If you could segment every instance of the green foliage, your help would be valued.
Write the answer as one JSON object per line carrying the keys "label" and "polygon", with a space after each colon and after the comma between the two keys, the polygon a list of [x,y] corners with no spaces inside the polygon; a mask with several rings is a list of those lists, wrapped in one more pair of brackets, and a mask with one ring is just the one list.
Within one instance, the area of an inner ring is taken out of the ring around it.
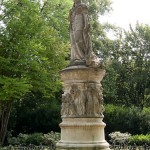
{"label": "green foliage", "polygon": [[129,138],[129,144],[134,145],[132,144],[136,143],[136,145],[144,145],[145,144],[150,145],[150,134],[145,134],[147,135],[140,134],[142,135],[134,135]]}
{"label": "green foliage", "polygon": [[[66,64],[65,58],[67,57],[67,53],[69,46],[68,42],[63,42],[60,33],[59,28],[55,29],[56,26],[49,23],[52,18],[57,23],[58,18],[53,16],[49,16],[49,20],[43,15],[44,11],[50,15],[55,10],[49,10],[49,12],[46,12],[46,7],[42,8],[43,11],[41,13],[40,3],[32,2],[28,0],[22,0],[18,2],[14,0],[4,2],[4,8],[3,12],[1,16],[2,20],[0,31],[0,43],[1,41],[0,50],[0,63],[2,64],[0,68],[0,83],[1,95],[0,99],[3,100],[8,99],[6,100],[12,99],[21,98],[23,94],[27,93],[27,92],[32,90],[36,91],[37,90],[41,91],[45,94],[49,93],[49,90],[54,91],[58,90],[60,86],[60,82],[59,78],[58,73]],[[66,25],[62,31],[66,32]],[[66,14],[59,10],[59,13],[67,15]],[[54,7],[59,4],[53,3]],[[63,4],[63,8],[67,5]],[[53,13],[56,15],[58,12]],[[62,23],[65,25],[66,23]]]}
{"label": "green foliage", "polygon": [[84,3],[88,5],[89,10],[89,14],[95,21],[95,19],[98,20],[99,15],[104,15],[104,14],[109,12],[113,9],[109,6],[111,6],[112,2],[111,0],[100,0],[94,1],[96,0],[92,1],[94,0],[83,0]]}
{"label": "green foliage", "polygon": [[109,44],[111,41],[107,36],[106,32],[111,29],[113,29],[115,28],[110,25],[101,23],[100,20],[101,15],[105,15],[105,14],[110,12],[112,10],[111,6],[112,2],[111,0],[83,0],[84,3],[87,4],[89,12],[89,16],[91,25],[91,27],[92,43],[94,52],[102,58],[100,59],[104,59],[105,58],[105,54],[110,48],[110,44]]}
{"label": "green foliage", "polygon": [[32,144],[31,143],[35,145],[39,145],[39,142],[40,144],[42,140],[43,142],[43,138],[41,133],[33,133],[35,134],[28,135],[28,137],[25,142],[26,142],[26,145]]}
{"label": "green foliage", "polygon": [[21,143],[24,145],[25,144],[27,139],[28,139],[28,135],[27,134],[23,134],[21,133],[16,137],[12,137],[12,136],[10,132],[7,138],[7,140],[8,144],[15,145],[19,145]]}
{"label": "green foliage", "polygon": [[[137,106],[143,107],[144,105],[148,104],[146,97],[145,99],[146,90],[150,88],[149,84],[150,80],[150,75],[149,71],[150,67],[149,55],[150,49],[149,42],[150,44],[150,37],[149,39],[150,33],[150,27],[147,25],[137,24],[134,30],[131,26],[129,32],[125,32],[125,40],[122,42],[124,43],[122,48],[123,62],[123,69],[126,70],[126,74],[124,78],[125,79],[122,79],[123,87],[124,85],[126,89],[125,90],[127,93],[127,95],[125,95],[126,99],[129,99],[131,103]],[[128,79],[129,83],[125,85],[125,82],[127,82],[127,77]],[[119,88],[123,90],[121,85],[120,87],[122,88]]]}
{"label": "green foliage", "polygon": [[118,99],[117,90],[117,85],[116,80],[118,77],[117,70],[121,69],[120,68],[120,66],[116,63],[118,62],[114,62],[113,65],[111,62],[107,62],[106,65],[106,74],[103,81],[102,80],[103,89],[104,87],[103,94],[105,102],[106,103],[115,104]]}
{"label": "green foliage", "polygon": [[[15,102],[17,100],[23,100],[25,95],[26,95],[38,92],[42,93],[42,97],[48,98],[53,97],[55,92],[59,91],[61,87],[61,83],[59,75],[59,71],[67,65],[66,57],[68,57],[68,51],[69,47],[68,40],[63,37],[63,34],[66,33],[67,27],[67,20],[63,18],[65,18],[67,12],[66,11],[68,7],[67,2],[62,4],[64,7],[58,7],[60,11],[55,11],[55,9],[50,9],[51,5],[42,5],[36,1],[24,0],[17,1],[15,0],[8,1],[4,1],[0,7],[2,11],[0,15],[0,65],[0,103],[4,106],[2,112],[5,112],[7,109],[5,105],[5,101]],[[5,122],[5,125],[1,124],[0,127],[0,144],[2,144],[6,133],[6,129],[2,129],[2,127],[7,127],[7,122],[9,121],[0,120],[1,123]],[[58,20],[60,14],[60,18],[62,17],[64,28],[55,28],[59,24],[55,25]],[[59,6],[58,2],[53,1],[53,7]],[[4,118],[9,119],[9,111],[7,117],[0,117],[0,118]],[[50,24],[53,19],[54,24]],[[44,13],[50,15],[48,16],[44,15]],[[5,113],[0,113],[0,115],[3,114]]]}
{"label": "green foliage", "polygon": [[131,106],[133,105],[141,108],[141,109],[145,106],[149,106],[149,96],[150,90],[149,92],[150,86],[149,87],[150,77],[150,71],[149,73],[150,67],[149,54],[150,48],[149,44],[150,42],[150,38],[148,38],[150,34],[150,27],[147,25],[137,24],[135,28],[130,27],[130,30],[125,32],[124,34],[120,32],[120,38],[117,39],[119,40],[112,41],[112,44],[114,44],[114,48],[109,49],[109,53],[105,53],[107,58],[105,62],[106,66],[106,77],[105,77],[103,82],[104,88],[104,98],[107,100],[105,101],[114,104],[118,104],[122,105]]}
{"label": "green foliage", "polygon": [[111,139],[110,141],[115,144],[120,144],[125,143],[123,144],[127,143],[131,135],[130,133],[122,133],[118,131],[119,132],[113,132],[108,135],[112,138]]}
{"label": "green foliage", "polygon": [[50,145],[50,143],[53,143],[55,146],[57,142],[60,141],[60,133],[51,131],[50,133],[44,134],[44,138],[45,140],[44,141],[45,145]]}
{"label": "green foliage", "polygon": [[8,144],[11,145],[20,145],[18,144],[24,145],[28,145],[32,144],[34,145],[38,145],[38,146],[42,144],[43,145],[53,145],[51,144],[55,145],[60,139],[60,133],[57,133],[52,131],[52,132],[45,134],[41,133],[25,134],[20,133],[17,137],[11,137],[13,136],[8,137]]}
{"label": "green foliage", "polygon": [[135,135],[132,135],[128,133],[120,133],[119,131],[117,132],[113,132],[108,135],[112,138],[111,139],[110,141],[114,144],[125,144],[132,145],[136,144],[137,146],[141,146],[147,144],[145,145],[150,145],[150,134],[142,135],[144,134],[137,135],[139,134]]}
{"label": "green foliage", "polygon": [[67,43],[69,40],[69,32],[68,28],[69,24],[68,17],[69,9],[71,8],[72,2],[71,0],[54,0],[48,1],[50,0],[45,0],[43,3],[41,10],[41,13],[44,18],[45,18],[48,23],[48,25],[54,28],[58,33],[57,33],[59,37],[63,40],[63,42]]}
{"label": "green foliage", "polygon": [[106,129],[105,130],[107,135],[110,133],[117,131],[119,131],[123,133],[128,132],[132,134],[132,135],[139,134],[147,134],[150,129],[150,121],[149,123],[150,117],[150,110],[149,108],[145,108],[142,110],[137,107],[130,107],[132,108],[127,107],[110,105],[106,105],[105,108],[104,116],[104,121],[107,125]]}
{"label": "green foliage", "polygon": [[[12,1],[6,4],[6,8],[9,8],[8,10],[6,9],[6,15],[7,15],[3,21],[5,23],[6,27],[7,28],[2,28],[1,34],[2,34],[1,40],[2,44],[1,55],[5,58],[0,60],[7,62],[7,66],[0,66],[4,68],[1,68],[7,70],[6,74],[9,70],[13,70],[13,66],[14,67],[14,71],[17,71],[23,73],[33,73],[31,74],[39,73],[39,76],[42,74],[46,73],[46,69],[52,70],[53,68],[53,73],[55,68],[52,67],[52,64],[57,62],[60,57],[50,60],[50,56],[53,57],[57,55],[59,56],[62,52],[61,57],[63,58],[62,48],[66,47],[65,46],[61,41],[56,30],[52,29],[54,28],[47,25],[47,24],[40,15],[40,10],[32,3],[28,1],[23,1],[19,3],[13,2]],[[55,42],[60,42],[60,44],[59,45]],[[59,61],[57,66],[61,65],[60,64]],[[16,74],[16,72],[14,72],[14,77]],[[49,62],[45,61],[49,59]],[[50,66],[52,69],[49,68]],[[11,60],[11,65],[10,63]],[[39,79],[42,77],[38,78]]]}
{"label": "green foliage", "polygon": [[56,93],[56,96],[52,98],[47,98],[43,97],[43,94],[39,92],[35,93],[31,93],[27,95],[26,96],[22,101],[17,101],[14,105],[14,109],[13,107],[12,112],[10,117],[10,121],[8,127],[8,129],[10,132],[11,130],[13,135],[16,135],[20,133],[30,133],[39,132],[46,133],[50,131],[60,132],[59,123],[61,122],[60,111],[60,105],[61,93]]}
{"label": "green foliage", "polygon": [[29,90],[31,87],[31,85],[27,83],[27,81],[24,77],[23,79],[15,78],[11,78],[3,76],[4,77],[0,77],[0,84],[4,86],[1,88],[0,97],[1,100],[8,100],[11,98],[9,97],[16,99],[17,99],[23,96],[25,94],[23,93],[29,92]]}

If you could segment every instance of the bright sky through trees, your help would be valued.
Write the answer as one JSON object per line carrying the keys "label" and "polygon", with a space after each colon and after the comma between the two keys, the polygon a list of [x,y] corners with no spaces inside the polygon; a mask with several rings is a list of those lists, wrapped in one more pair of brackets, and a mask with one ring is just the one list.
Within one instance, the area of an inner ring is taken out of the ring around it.
{"label": "bright sky through trees", "polygon": [[139,23],[150,24],[150,0],[112,0],[113,4],[112,5],[113,11],[108,15],[103,16],[99,19],[103,22],[108,22],[114,24],[123,28],[128,29],[129,25],[129,24],[134,25],[135,25],[138,20]]}

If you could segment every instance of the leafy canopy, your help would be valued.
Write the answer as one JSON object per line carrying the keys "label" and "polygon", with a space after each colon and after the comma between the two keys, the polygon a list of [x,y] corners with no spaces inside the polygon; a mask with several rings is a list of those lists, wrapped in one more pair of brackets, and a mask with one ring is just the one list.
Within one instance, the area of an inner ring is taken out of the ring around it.
{"label": "leafy canopy", "polygon": [[[21,0],[19,1],[15,0],[11,0],[3,3],[2,9],[3,9],[2,13],[0,17],[1,21],[0,28],[0,81],[0,100],[8,100],[13,99],[20,98],[27,92],[33,90],[37,90],[41,91],[46,94],[50,94],[48,92],[56,91],[60,85],[59,77],[58,73],[66,64],[65,57],[66,59],[68,48],[68,42],[63,42],[62,37],[54,26],[50,25],[50,18],[49,20],[42,14],[41,9],[41,4],[37,2],[32,2],[28,0]],[[49,17],[54,17],[50,15]]]}

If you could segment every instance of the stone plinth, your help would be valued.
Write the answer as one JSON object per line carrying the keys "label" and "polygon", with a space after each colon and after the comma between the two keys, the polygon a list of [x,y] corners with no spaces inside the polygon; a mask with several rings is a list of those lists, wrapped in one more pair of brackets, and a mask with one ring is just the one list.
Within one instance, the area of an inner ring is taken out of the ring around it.
{"label": "stone plinth", "polygon": [[62,80],[65,84],[70,83],[88,83],[92,82],[93,83],[98,83],[98,85],[103,78],[105,74],[105,70],[103,69],[90,67],[82,66],[72,66],[70,67],[69,67],[61,71],[61,78]]}
{"label": "stone plinth", "polygon": [[61,132],[61,139],[59,143],[57,143],[57,150],[103,150],[109,150],[109,145],[105,140],[105,136],[104,131],[105,123],[101,120],[103,120],[103,110],[104,112],[103,102],[102,87],[100,83],[105,73],[105,70],[101,68],[95,68],[83,66],[73,66],[65,69],[61,71],[61,79],[63,80],[64,84],[64,93],[62,96],[62,110],[61,108],[62,123],[60,124]]}

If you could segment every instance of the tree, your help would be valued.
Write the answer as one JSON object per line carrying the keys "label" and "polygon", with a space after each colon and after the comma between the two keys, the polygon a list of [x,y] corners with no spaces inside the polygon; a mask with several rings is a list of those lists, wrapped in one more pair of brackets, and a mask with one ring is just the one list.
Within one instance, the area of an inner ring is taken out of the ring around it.
{"label": "tree", "polygon": [[128,82],[126,81],[124,81],[128,83],[127,86],[127,91],[126,89],[129,98],[127,99],[130,99],[130,103],[140,107],[142,108],[148,104],[148,102],[146,96],[146,91],[148,95],[148,91],[150,88],[149,84],[150,80],[150,72],[149,74],[150,66],[149,56],[150,48],[150,26],[137,23],[135,29],[130,26],[130,30],[127,32],[125,32],[125,36],[124,44],[122,48],[123,56],[122,62],[125,69],[126,73],[128,77]]}
{"label": "tree", "polygon": [[130,27],[130,31],[124,31],[124,36],[119,36],[121,37],[115,45],[114,50],[111,51],[111,54],[108,60],[106,68],[107,70],[107,75],[104,81],[104,95],[107,101],[108,102],[129,106],[133,105],[136,106],[143,108],[144,106],[148,106],[149,102],[148,103],[149,95],[149,84],[148,84],[150,79],[149,76],[149,43],[150,37],[149,39],[150,31],[149,33],[150,27],[147,25],[137,24],[135,28]]}
{"label": "tree", "polygon": [[109,48],[108,47],[109,44],[107,44],[111,41],[107,36],[107,31],[111,29],[114,29],[114,27],[109,24],[107,24],[101,23],[101,16],[111,12],[110,11],[112,10],[111,6],[112,2],[111,0],[84,0],[83,2],[87,4],[88,6],[89,11],[89,15],[91,26],[92,43],[94,52],[98,55],[103,59],[106,57],[106,50],[107,52]]}
{"label": "tree", "polygon": [[58,73],[66,64],[65,58],[67,57],[68,45],[67,41],[64,43],[57,30],[53,26],[49,26],[49,22],[42,16],[41,11],[41,6],[38,2],[34,2],[27,0],[22,0],[18,1],[14,0],[3,2],[3,4],[1,7],[3,9],[0,20],[1,20],[0,37],[0,64],[2,64],[0,67],[0,104],[0,145],[2,145],[4,141],[7,130],[7,126],[10,114],[11,109],[14,101],[21,100],[24,96],[26,94],[33,91],[39,91],[43,93],[43,96],[47,96],[49,97],[53,95],[52,93],[56,91],[60,88],[60,81]]}
{"label": "tree", "polygon": [[48,25],[52,27],[56,30],[57,30],[59,36],[62,38],[63,42],[68,42],[69,40],[69,23],[68,19],[69,9],[71,8],[72,2],[71,0],[49,0],[51,1],[47,0],[43,0],[43,3],[41,7],[41,13],[43,17],[48,23]]}

